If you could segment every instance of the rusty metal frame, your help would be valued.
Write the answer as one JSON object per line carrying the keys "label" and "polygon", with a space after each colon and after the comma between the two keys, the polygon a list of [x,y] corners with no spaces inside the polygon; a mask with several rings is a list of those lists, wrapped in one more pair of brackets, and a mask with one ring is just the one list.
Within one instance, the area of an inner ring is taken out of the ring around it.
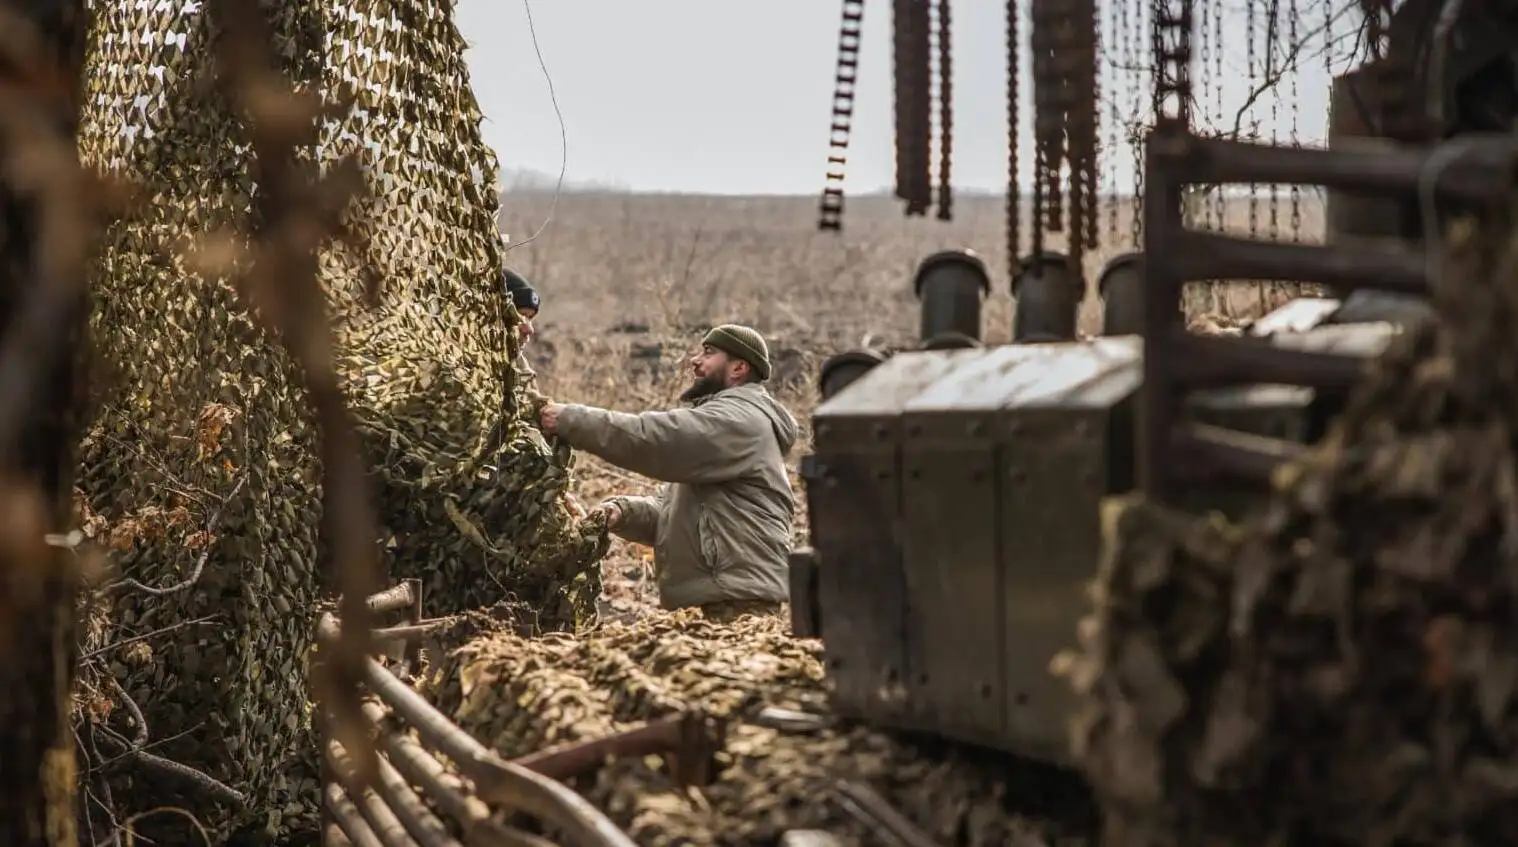
{"label": "rusty metal frame", "polygon": [[1322,283],[1348,290],[1375,289],[1421,295],[1431,292],[1430,257],[1422,250],[1403,245],[1360,244],[1326,246],[1268,242],[1191,230],[1182,221],[1181,191],[1188,184],[1268,183],[1322,186],[1361,194],[1412,197],[1429,188],[1440,201],[1480,205],[1500,200],[1510,185],[1518,143],[1508,136],[1462,136],[1458,147],[1384,147],[1362,150],[1305,149],[1200,137],[1179,126],[1165,125],[1150,133],[1146,146],[1144,219],[1145,284],[1144,321],[1144,377],[1136,455],[1140,488],[1149,496],[1168,503],[1199,478],[1221,477],[1244,483],[1266,482],[1276,466],[1305,449],[1301,445],[1181,420],[1182,403],[1192,389],[1273,382],[1319,388],[1347,388],[1359,379],[1367,360],[1363,357],[1283,348],[1266,339],[1203,337],[1186,329],[1181,298],[1186,282],[1240,279]]}
{"label": "rusty metal frame", "polygon": [[[599,760],[628,748],[634,753],[697,750],[710,756],[712,737],[701,733],[705,725],[693,717],[625,734],[580,751],[552,751],[524,764],[505,761],[461,730],[391,670],[371,657],[366,658],[362,682],[366,697],[362,710],[379,754],[376,780],[364,785],[340,741],[326,730],[330,716],[318,712],[315,722],[322,767],[323,844],[363,847],[520,847],[541,847],[555,843],[504,822],[496,812],[507,811],[529,816],[564,834],[568,844],[590,847],[633,847],[634,842],[590,802],[541,770],[584,770],[583,760]],[[405,644],[407,663],[414,670],[420,643],[435,627],[422,619],[420,582],[409,580],[367,599],[367,608],[375,617],[405,610],[407,623],[373,631],[375,645]],[[340,622],[331,612],[323,614],[316,629],[320,654],[333,649],[340,635]],[[400,724],[415,731],[414,739]]]}

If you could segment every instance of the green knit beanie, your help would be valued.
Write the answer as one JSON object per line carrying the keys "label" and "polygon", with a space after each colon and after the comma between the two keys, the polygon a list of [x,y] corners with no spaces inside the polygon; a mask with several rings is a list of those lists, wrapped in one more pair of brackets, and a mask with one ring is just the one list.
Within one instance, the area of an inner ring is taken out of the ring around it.
{"label": "green knit beanie", "polygon": [[754,329],[742,325],[728,324],[712,328],[703,339],[703,344],[724,352],[749,364],[763,381],[771,377],[771,365],[767,344],[762,335]]}

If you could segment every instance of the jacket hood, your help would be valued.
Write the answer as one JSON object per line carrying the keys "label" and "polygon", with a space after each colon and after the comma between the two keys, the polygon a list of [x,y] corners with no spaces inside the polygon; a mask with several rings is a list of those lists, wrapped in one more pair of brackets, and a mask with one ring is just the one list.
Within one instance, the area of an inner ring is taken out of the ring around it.
{"label": "jacket hood", "polygon": [[799,436],[799,425],[793,415],[760,384],[751,383],[734,387],[702,399],[700,402],[730,398],[735,401],[744,403],[758,410],[768,419],[783,454],[788,454],[794,446]]}

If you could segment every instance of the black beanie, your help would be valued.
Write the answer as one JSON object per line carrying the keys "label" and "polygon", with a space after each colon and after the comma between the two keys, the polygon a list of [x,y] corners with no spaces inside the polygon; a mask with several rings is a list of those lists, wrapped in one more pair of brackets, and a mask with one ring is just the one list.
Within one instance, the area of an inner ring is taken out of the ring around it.
{"label": "black beanie", "polygon": [[519,311],[529,309],[536,311],[540,309],[540,297],[538,293],[524,277],[514,271],[506,270],[504,274],[507,294]]}

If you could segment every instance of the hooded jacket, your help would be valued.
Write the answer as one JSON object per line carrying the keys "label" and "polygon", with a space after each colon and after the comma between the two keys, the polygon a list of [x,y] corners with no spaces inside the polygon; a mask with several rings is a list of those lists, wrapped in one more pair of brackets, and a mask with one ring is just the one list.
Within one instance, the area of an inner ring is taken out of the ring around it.
{"label": "hooded jacket", "polygon": [[731,600],[788,601],[788,555],[791,549],[794,498],[784,462],[799,435],[797,421],[759,384],[748,384],[727,389],[676,410],[628,414],[580,405],[565,405],[559,413],[557,435],[572,447],[589,452],[619,467],[667,483],[656,497],[611,497],[622,514],[614,532],[627,540],[652,546],[662,606],[673,609]]}

